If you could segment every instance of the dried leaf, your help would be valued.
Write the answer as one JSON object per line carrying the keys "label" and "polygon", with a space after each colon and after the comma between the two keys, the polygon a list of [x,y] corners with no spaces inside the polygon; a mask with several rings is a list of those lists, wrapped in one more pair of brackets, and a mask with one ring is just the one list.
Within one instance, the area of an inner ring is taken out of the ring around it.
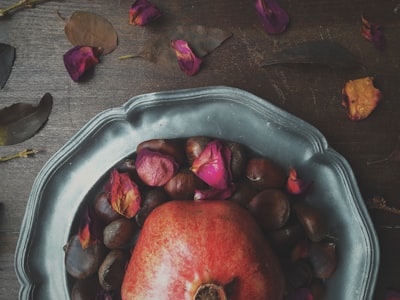
{"label": "dried leaf", "polygon": [[366,118],[374,111],[378,104],[382,99],[383,95],[379,89],[375,88],[373,81],[374,78],[369,76],[369,77],[360,78],[355,80],[350,80],[347,82],[342,90],[342,97],[343,95],[342,105],[346,108],[347,114],[351,120],[356,121],[362,120]]}
{"label": "dried leaf", "polygon": [[210,28],[199,25],[193,25],[191,26],[177,26],[167,33],[159,36],[153,40],[149,41],[139,53],[134,55],[126,56],[123,58],[132,57],[140,57],[158,65],[175,67],[177,65],[177,61],[175,53],[171,46],[171,40],[185,40],[190,46],[193,52],[199,57],[203,57],[209,54],[222,44],[226,40],[232,36],[232,33],[224,31],[218,28]]}
{"label": "dried leaf", "polygon": [[366,162],[368,166],[377,164],[384,163],[391,161],[396,162],[400,162],[400,136],[399,134],[398,140],[394,148],[390,154],[386,157],[378,160]]}
{"label": "dried leaf", "polygon": [[2,89],[7,81],[13,65],[14,64],[15,56],[15,48],[7,44],[0,43],[0,88]]}
{"label": "dried leaf", "polygon": [[46,122],[51,111],[53,102],[53,99],[50,93],[46,93],[42,98],[39,105],[35,106],[25,103],[17,103],[0,110],[0,146],[17,144],[30,138],[40,130]]}
{"label": "dried leaf", "polygon": [[82,11],[76,11],[69,18],[65,25],[65,34],[72,45],[77,46],[79,45],[84,46],[99,47],[103,48],[103,54],[107,54],[116,49],[118,42],[117,34],[112,24],[105,18],[93,13]]}
{"label": "dried leaf", "polygon": [[308,41],[283,50],[274,54],[263,61],[261,65],[262,67],[279,64],[311,64],[324,65],[334,69],[344,69],[361,67],[361,65],[355,58],[350,51],[339,44],[335,42],[320,40],[315,41]]}

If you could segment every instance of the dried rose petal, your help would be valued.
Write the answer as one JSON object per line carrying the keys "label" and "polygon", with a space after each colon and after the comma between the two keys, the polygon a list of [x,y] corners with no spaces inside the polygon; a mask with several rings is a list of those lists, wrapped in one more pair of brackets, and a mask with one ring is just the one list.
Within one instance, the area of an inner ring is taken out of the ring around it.
{"label": "dried rose petal", "polygon": [[97,64],[99,63],[98,57],[100,56],[102,51],[100,47],[80,46],[75,46],[75,47],[66,52],[63,57],[65,66],[71,78],[76,82],[80,81],[87,71],[93,68]]}
{"label": "dried rose petal", "polygon": [[133,218],[139,210],[141,202],[141,197],[138,186],[129,177],[128,173],[118,173],[117,169],[113,169],[111,173],[110,184],[111,182],[111,205],[114,210],[123,216],[127,218]]}
{"label": "dried rose petal", "polygon": [[289,23],[290,19],[288,15],[285,10],[283,10],[275,0],[257,0],[255,6],[258,13],[261,18],[262,23],[264,28],[268,33],[273,34],[277,34],[281,33],[285,31]]}
{"label": "dried rose petal", "polygon": [[306,288],[301,288],[291,293],[284,299],[287,300],[313,300],[314,298],[310,289]]}
{"label": "dried rose petal", "polygon": [[347,109],[347,113],[350,119],[356,121],[364,119],[369,116],[376,107],[383,97],[383,95],[380,90],[374,87],[373,81],[374,77],[367,77],[354,80],[350,80],[347,82],[342,90],[342,97],[343,95],[342,105]]}
{"label": "dried rose petal", "polygon": [[129,24],[134,25],[142,26],[148,24],[148,23],[153,21],[160,17],[162,14],[160,10],[152,3],[146,0],[137,0],[131,7],[129,11]]}
{"label": "dried rose petal", "polygon": [[177,172],[179,168],[178,164],[172,156],[163,154],[157,151],[153,151],[145,148],[138,152],[135,164],[138,175],[142,181],[146,184],[150,186],[162,186],[168,182]]}
{"label": "dried rose petal", "polygon": [[216,189],[223,190],[227,189],[230,185],[231,181],[230,163],[231,159],[231,152],[229,148],[224,146],[219,140],[213,140],[207,144],[207,145],[196,159],[192,163],[191,169],[196,175],[210,186]]}
{"label": "dried rose petal", "polygon": [[222,190],[213,188],[205,190],[195,190],[194,196],[194,200],[225,200],[231,197],[236,189],[236,186],[232,183],[231,183],[228,188]]}
{"label": "dried rose petal", "polygon": [[385,47],[385,40],[381,25],[373,23],[371,23],[366,19],[365,19],[363,15],[361,18],[362,24],[363,25],[361,31],[362,36],[367,40],[373,43],[376,47],[377,48],[381,50]]}
{"label": "dried rose petal", "polygon": [[400,292],[393,290],[387,290],[386,293],[385,300],[400,300]]}
{"label": "dried rose petal", "polygon": [[102,233],[104,225],[101,223],[100,219],[96,218],[93,208],[87,205],[84,212],[79,228],[78,233],[78,237],[83,249],[86,249],[90,245],[102,242],[102,238],[103,234]]}
{"label": "dried rose petal", "polygon": [[311,184],[311,182],[303,180],[302,179],[298,177],[297,172],[294,168],[290,168],[289,171],[289,176],[286,183],[286,188],[287,192],[294,195],[298,195],[301,194],[307,190]]}
{"label": "dried rose petal", "polygon": [[171,45],[174,50],[178,60],[178,63],[180,67],[180,69],[188,75],[191,76],[195,75],[200,69],[200,66],[202,62],[202,60],[195,55],[191,49],[186,41],[182,40],[173,40],[172,42],[171,40]]}

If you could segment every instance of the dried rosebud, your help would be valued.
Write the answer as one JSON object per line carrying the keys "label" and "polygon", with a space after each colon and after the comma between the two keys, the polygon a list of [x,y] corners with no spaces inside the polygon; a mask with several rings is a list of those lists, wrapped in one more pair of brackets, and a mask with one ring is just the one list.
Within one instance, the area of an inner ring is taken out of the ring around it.
{"label": "dried rosebud", "polygon": [[219,190],[223,190],[227,189],[230,185],[231,181],[230,164],[231,156],[231,152],[229,148],[225,146],[218,140],[213,140],[207,144],[207,145],[197,158],[193,161],[191,168],[192,172],[205,182],[210,186],[214,188]]}
{"label": "dried rosebud", "polygon": [[104,226],[102,222],[96,216],[92,207],[87,205],[84,212],[79,228],[78,233],[78,237],[82,247],[82,249],[86,249],[90,245],[102,242],[102,238],[103,234],[102,233]]}
{"label": "dried rosebud", "polygon": [[221,200],[225,200],[230,198],[233,194],[236,188],[235,184],[231,183],[226,189],[222,189],[222,190],[213,188],[204,190],[195,190],[194,196],[194,200],[216,200],[214,199]]}
{"label": "dried rosebud", "polygon": [[290,19],[288,15],[285,10],[281,8],[275,0],[256,0],[255,8],[261,19],[264,29],[270,34],[277,34],[281,33],[285,31],[289,23]]}
{"label": "dried rosebud", "polygon": [[373,81],[374,77],[365,77],[358,79],[354,80],[350,80],[347,82],[342,90],[342,95],[343,97],[342,104],[347,110],[347,114],[351,120],[358,121],[364,119],[369,116],[376,107],[383,97],[383,95],[379,89],[375,88]]}
{"label": "dried rosebud", "polygon": [[76,82],[80,81],[87,71],[92,69],[95,65],[99,63],[99,59],[98,59],[102,52],[102,50],[100,47],[80,46],[75,46],[75,47],[66,52],[63,57],[65,66],[71,78]]}
{"label": "dried rosebud", "polygon": [[310,289],[306,288],[299,288],[299,289],[290,293],[285,299],[286,300],[313,300],[314,298],[312,294]]}
{"label": "dried rosebud", "polygon": [[195,75],[200,69],[200,66],[202,62],[202,60],[193,53],[193,52],[186,41],[182,40],[173,40],[172,42],[171,40],[171,45],[175,52],[178,62],[180,69],[188,75],[191,76]]}
{"label": "dried rosebud", "polygon": [[400,292],[393,290],[387,290],[386,293],[385,300],[400,300]]}
{"label": "dried rosebud", "polygon": [[287,192],[294,195],[298,195],[303,193],[304,192],[310,187],[311,183],[310,181],[306,181],[298,177],[297,172],[294,168],[290,168],[289,171],[289,176],[286,183],[286,188]]}
{"label": "dried rosebud", "polygon": [[127,173],[120,173],[114,168],[111,173],[110,183],[111,185],[111,205],[114,210],[123,216],[127,218],[133,218],[136,214],[140,208],[141,202],[141,197],[138,186],[132,181]]}
{"label": "dried rosebud", "polygon": [[146,185],[153,186],[162,186],[168,182],[177,172],[179,168],[178,164],[172,156],[160,153],[160,152],[145,148],[138,152],[135,164],[137,172],[140,178]]}
{"label": "dried rosebud", "polygon": [[160,10],[152,3],[146,0],[137,0],[131,7],[129,11],[129,24],[134,25],[142,26],[148,24],[148,23],[153,21],[160,17],[162,14]]}
{"label": "dried rosebud", "polygon": [[363,15],[361,18],[362,24],[361,35],[367,40],[371,42],[375,45],[375,47],[381,50],[383,50],[385,46],[385,40],[381,25],[373,23],[370,23]]}

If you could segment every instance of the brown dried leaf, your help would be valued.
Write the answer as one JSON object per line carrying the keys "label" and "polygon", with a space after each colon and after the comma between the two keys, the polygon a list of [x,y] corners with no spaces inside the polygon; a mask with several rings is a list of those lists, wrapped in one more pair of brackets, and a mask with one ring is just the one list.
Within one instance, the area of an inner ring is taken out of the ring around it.
{"label": "brown dried leaf", "polygon": [[17,144],[32,137],[45,124],[52,109],[53,99],[50,93],[46,93],[42,98],[39,105],[35,106],[25,103],[17,103],[0,110],[0,146]]}
{"label": "brown dried leaf", "polygon": [[147,43],[137,56],[139,56],[151,62],[166,66],[176,66],[177,62],[176,56],[170,45],[171,40],[183,40],[187,41],[194,53],[199,57],[203,57],[209,54],[222,44],[227,39],[231,37],[232,33],[224,31],[218,28],[210,28],[200,25],[194,25],[190,26],[179,26]]}
{"label": "brown dried leaf", "polygon": [[84,46],[99,47],[103,48],[103,54],[107,54],[116,49],[118,42],[117,34],[113,26],[106,18],[90,12],[80,11],[76,11],[70,16],[65,25],[65,34],[72,45],[77,46],[79,45]]}

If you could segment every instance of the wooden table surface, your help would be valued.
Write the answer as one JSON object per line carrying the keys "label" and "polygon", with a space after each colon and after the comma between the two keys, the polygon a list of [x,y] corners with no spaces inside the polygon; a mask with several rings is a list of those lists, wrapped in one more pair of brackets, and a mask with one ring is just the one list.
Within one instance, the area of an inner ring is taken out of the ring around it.
{"label": "wooden table surface", "polygon": [[[318,128],[326,137],[331,146],[346,158],[352,167],[364,200],[376,195],[382,195],[391,206],[400,208],[400,195],[399,190],[400,174],[399,161],[369,166],[365,162],[387,156],[395,148],[400,132],[400,82],[399,78],[400,48],[400,15],[395,12],[400,1],[386,0],[343,0],[329,1],[307,0],[301,1],[279,0],[292,19],[287,32],[272,37],[264,32],[254,10],[253,1],[241,0],[186,0],[154,1],[165,14],[157,23],[144,27],[134,27],[128,24],[128,12],[132,1],[92,0],[50,1],[39,5],[35,8],[19,10],[8,17],[0,20],[0,42],[16,47],[16,60],[8,81],[0,93],[0,108],[19,102],[36,104],[47,91],[53,95],[54,105],[48,122],[43,129],[32,138],[17,145],[0,147],[0,156],[11,154],[26,148],[37,149],[41,151],[32,158],[14,160],[0,164],[0,288],[0,299],[18,299],[19,284],[14,269],[14,254],[29,194],[35,178],[47,160],[88,121],[103,110],[121,105],[133,96],[149,92],[217,85],[224,85],[244,89],[303,119]],[[165,28],[177,24],[199,24],[232,32],[233,36],[206,58],[200,72],[196,76],[188,77],[177,68],[164,68],[141,59],[119,61],[118,57],[125,54],[137,52],[148,39]],[[119,46],[114,52],[102,58],[91,79],[83,83],[74,83],[64,68],[62,56],[71,46],[64,33],[64,23],[57,14],[67,17],[77,10],[89,11],[105,16],[114,26],[119,36]],[[275,51],[307,40],[320,40],[337,41],[350,50],[365,65],[364,69],[341,71],[311,66],[301,67],[274,66],[267,68],[260,68],[262,58]],[[386,289],[400,289],[400,228],[400,216],[382,211],[369,210],[379,238],[381,254],[379,271],[374,299],[383,299]],[[359,122],[350,121],[341,105],[341,90],[347,80],[374,75],[376,85],[384,93],[384,100],[368,118]],[[368,19],[382,25],[386,39],[386,49],[380,52],[360,35],[362,14]],[[12,0],[2,0],[0,8],[12,4]]]}

